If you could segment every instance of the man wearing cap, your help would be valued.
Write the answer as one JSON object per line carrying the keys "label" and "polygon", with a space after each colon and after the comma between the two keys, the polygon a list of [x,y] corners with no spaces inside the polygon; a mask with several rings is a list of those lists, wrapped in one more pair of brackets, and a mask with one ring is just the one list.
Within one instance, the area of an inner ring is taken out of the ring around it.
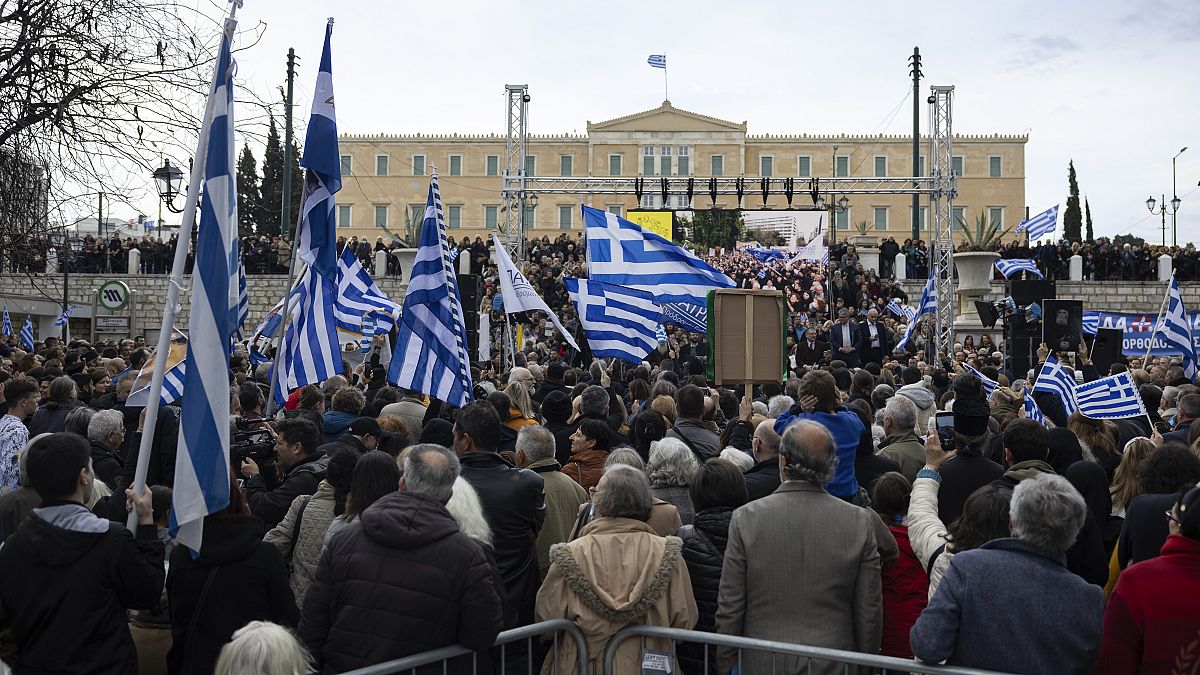
{"label": "man wearing cap", "polygon": [[563,383],[563,378],[565,374],[565,367],[561,361],[556,361],[549,364],[545,370],[544,378],[535,391],[532,396],[533,401],[541,405],[547,395],[552,391],[560,391],[565,394],[568,393]]}
{"label": "man wearing cap", "polygon": [[860,330],[858,324],[849,320],[849,311],[845,308],[840,308],[838,312],[838,321],[831,327],[829,335],[829,341],[833,354],[834,359],[843,360],[849,368],[856,368],[860,365],[858,352],[855,346],[860,340]]}
{"label": "man wearing cap", "polygon": [[371,417],[357,417],[348,427],[346,432],[339,440],[319,446],[319,454],[332,458],[338,450],[345,448],[353,450],[361,455],[377,448],[378,442],[382,434],[382,430],[376,419]]}
{"label": "man wearing cap", "polygon": [[988,429],[990,409],[987,403],[981,399],[962,395],[957,395],[953,405],[954,423],[954,444],[955,456],[940,467],[941,486],[938,492],[938,514],[941,521],[948,525],[958,518],[968,497],[978,489],[1000,478],[1004,472],[1003,467],[985,456],[991,444],[991,435]]}

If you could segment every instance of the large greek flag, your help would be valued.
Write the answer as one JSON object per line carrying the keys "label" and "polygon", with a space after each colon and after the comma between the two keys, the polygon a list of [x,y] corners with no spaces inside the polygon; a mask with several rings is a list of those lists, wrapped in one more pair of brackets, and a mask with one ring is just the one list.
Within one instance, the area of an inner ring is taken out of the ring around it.
{"label": "large greek flag", "polygon": [[735,284],[731,279],[685,249],[610,212],[582,206],[587,241],[588,279],[641,290],[652,294],[656,302],[667,312],[666,304],[684,304],[697,306],[686,310],[693,316],[699,315],[699,326],[706,323],[707,292],[715,288],[732,288]]}
{"label": "large greek flag", "polygon": [[1048,234],[1052,234],[1057,228],[1058,213],[1059,205],[1055,206],[1027,220],[1022,221],[1015,230],[1015,234],[1019,234],[1023,229],[1027,231],[1030,240],[1037,239]]}
{"label": "large greek flag", "polygon": [[375,283],[349,246],[346,246],[338,261],[338,289],[334,307],[334,311],[338,330],[362,336],[366,317],[370,316],[374,317],[374,331],[390,331],[399,319],[401,312],[401,305],[390,299]]}
{"label": "large greek flag", "polygon": [[1097,419],[1118,419],[1146,415],[1147,413],[1140,395],[1128,372],[1123,372],[1118,374],[1076,386],[1075,393],[1079,412],[1088,418]]}
{"label": "large greek flag", "polygon": [[1197,369],[1197,358],[1191,329],[1184,306],[1176,275],[1173,271],[1168,290],[1168,306],[1162,322],[1158,330],[1157,336],[1167,344],[1169,350],[1181,352],[1185,378],[1189,380],[1194,380]]}
{"label": "large greek flag", "polygon": [[562,280],[575,306],[592,354],[598,357],[614,357],[640,364],[650,352],[657,348],[662,310],[650,293],[606,283],[568,277]]}
{"label": "large greek flag", "polygon": [[473,389],[466,346],[465,323],[457,282],[451,261],[436,173],[431,176],[424,222],[422,227],[420,243],[411,273],[398,332],[396,347],[389,367],[388,381],[397,386],[424,393],[456,407],[462,407],[473,400]]}
{"label": "large greek flag", "polygon": [[1026,272],[1034,275],[1040,278],[1044,278],[1035,261],[1031,259],[997,259],[995,262],[996,269],[1006,278],[1011,278],[1013,274],[1020,272]]}
{"label": "large greek flag", "polygon": [[937,310],[937,277],[935,273],[929,277],[924,288],[914,315],[910,320],[901,339],[896,343],[895,350],[901,350],[905,348],[917,326],[925,314],[934,314]]}
{"label": "large greek flag", "polygon": [[237,287],[237,271],[232,253],[237,230],[234,128],[231,44],[235,22],[227,18],[211,95],[208,145],[206,152],[202,207],[195,248],[187,353],[183,385],[190,395],[181,413],[169,529],[176,541],[194,551],[200,551],[204,517],[227,507],[230,499],[229,422],[230,408],[229,378],[230,339],[236,324],[236,305],[229,302]]}
{"label": "large greek flag", "polygon": [[1049,355],[1033,385],[1033,391],[1052,393],[1059,398],[1067,415],[1071,414],[1079,407],[1076,398],[1075,379],[1073,369],[1062,363],[1053,355]]}

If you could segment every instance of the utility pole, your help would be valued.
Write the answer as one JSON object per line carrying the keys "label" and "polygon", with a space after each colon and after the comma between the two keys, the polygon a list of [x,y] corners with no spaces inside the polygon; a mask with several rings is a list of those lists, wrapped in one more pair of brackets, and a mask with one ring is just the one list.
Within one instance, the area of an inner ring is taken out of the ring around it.
{"label": "utility pole", "polygon": [[294,48],[289,48],[287,60],[287,74],[285,100],[285,130],[282,202],[281,209],[280,236],[288,234],[291,220],[291,170],[293,159],[293,84],[295,73],[295,55]]}
{"label": "utility pole", "polygon": [[[913,55],[910,59],[911,63],[910,73],[913,80],[913,123],[912,156],[913,177],[920,177],[920,150],[919,146],[920,136],[919,124],[920,120],[920,101],[921,58],[918,47],[914,47]],[[911,238],[915,241],[920,238],[920,204],[919,195],[915,193],[912,196],[912,211]],[[914,188],[918,186],[914,182]]]}

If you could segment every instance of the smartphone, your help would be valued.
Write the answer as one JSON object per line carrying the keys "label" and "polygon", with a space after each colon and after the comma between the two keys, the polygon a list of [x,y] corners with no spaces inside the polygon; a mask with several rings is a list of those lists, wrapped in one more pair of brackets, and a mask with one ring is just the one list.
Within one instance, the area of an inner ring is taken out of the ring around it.
{"label": "smartphone", "polygon": [[944,451],[950,451],[954,449],[954,419],[953,412],[943,411],[938,411],[935,416],[936,428],[941,445]]}

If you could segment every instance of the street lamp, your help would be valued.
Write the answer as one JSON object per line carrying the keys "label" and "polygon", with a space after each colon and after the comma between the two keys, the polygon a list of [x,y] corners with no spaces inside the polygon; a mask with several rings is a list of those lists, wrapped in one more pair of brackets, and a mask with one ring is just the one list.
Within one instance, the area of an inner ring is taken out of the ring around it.
{"label": "street lamp", "polygon": [[1172,185],[1173,199],[1171,200],[1172,210],[1172,246],[1177,246],[1177,233],[1176,229],[1177,219],[1176,215],[1181,203],[1181,199],[1177,196],[1176,181],[1176,161],[1179,156],[1189,148],[1185,145],[1172,159]]}
{"label": "street lamp", "polygon": [[164,159],[163,165],[155,170],[152,175],[157,187],[158,193],[160,198],[171,212],[177,214],[182,213],[182,209],[176,209],[173,204],[174,198],[181,193],[183,173],[179,168],[170,164],[169,160]]}
{"label": "street lamp", "polygon": [[[1166,247],[1166,234],[1167,230],[1166,219],[1166,215],[1168,211],[1168,204],[1165,195],[1161,195],[1161,204],[1159,204],[1157,212],[1155,209],[1156,201],[1151,195],[1145,202],[1148,209],[1151,215],[1160,215],[1162,219],[1162,245]],[[1172,201],[1178,209],[1178,198]]]}

